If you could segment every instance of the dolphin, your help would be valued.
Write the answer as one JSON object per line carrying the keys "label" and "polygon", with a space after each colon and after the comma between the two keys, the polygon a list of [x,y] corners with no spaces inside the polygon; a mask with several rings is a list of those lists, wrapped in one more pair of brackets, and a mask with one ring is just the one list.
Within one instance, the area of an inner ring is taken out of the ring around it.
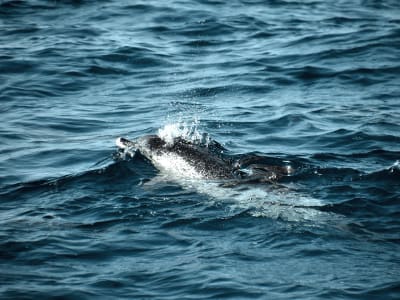
{"label": "dolphin", "polygon": [[290,175],[293,171],[290,166],[278,166],[262,163],[262,157],[254,155],[249,155],[235,156],[226,154],[228,151],[220,144],[212,139],[209,143],[204,143],[197,141],[186,140],[182,137],[175,137],[171,141],[167,141],[156,135],[147,135],[132,141],[122,137],[116,138],[116,144],[118,148],[132,153],[137,151],[149,159],[156,168],[169,171],[180,177],[204,179],[228,179],[237,182],[261,182],[274,183],[279,179],[284,176]]}
{"label": "dolphin", "polygon": [[317,199],[304,195],[284,185],[284,177],[292,175],[295,171],[286,161],[256,153],[244,154],[232,154],[224,147],[215,140],[209,140],[205,143],[197,140],[189,140],[182,137],[161,137],[157,135],[146,135],[130,140],[122,137],[116,138],[116,144],[123,157],[127,154],[134,156],[139,154],[150,162],[154,167],[160,171],[160,177],[155,177],[155,183],[158,179],[176,182],[184,188],[194,189],[198,192],[216,199],[228,200],[233,210],[237,209],[249,211],[252,216],[267,216],[273,218],[282,218],[293,221],[308,220],[322,217],[326,218],[331,216],[325,214],[319,207],[325,205]]}

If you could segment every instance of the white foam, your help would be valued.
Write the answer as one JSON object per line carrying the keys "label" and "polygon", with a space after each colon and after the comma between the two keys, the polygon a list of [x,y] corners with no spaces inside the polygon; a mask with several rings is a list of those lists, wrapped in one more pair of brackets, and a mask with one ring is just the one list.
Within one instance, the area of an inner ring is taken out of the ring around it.
{"label": "white foam", "polygon": [[397,161],[391,166],[390,167],[389,169],[391,173],[395,172],[393,171],[397,169],[398,170],[400,170],[400,162],[399,160],[395,160]]}
{"label": "white foam", "polygon": [[195,178],[190,179],[186,178],[177,178],[179,183],[183,188],[196,190],[196,192],[207,196],[212,203],[219,202],[225,202],[228,210],[232,212],[246,210],[251,215],[255,217],[265,217],[273,219],[280,219],[292,222],[299,222],[310,221],[316,224],[338,219],[330,213],[320,211],[316,208],[324,205],[324,203],[318,199],[297,192],[289,189],[280,189],[276,187],[267,185],[257,186],[248,186],[241,184],[231,187],[225,187],[221,186],[221,182]]}

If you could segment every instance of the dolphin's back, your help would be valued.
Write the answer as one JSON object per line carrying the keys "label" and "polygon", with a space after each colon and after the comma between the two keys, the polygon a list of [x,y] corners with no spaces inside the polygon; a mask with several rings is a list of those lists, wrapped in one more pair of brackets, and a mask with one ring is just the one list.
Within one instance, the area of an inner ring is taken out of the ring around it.
{"label": "dolphin's back", "polygon": [[232,164],[231,160],[223,157],[218,152],[218,150],[211,146],[198,143],[193,143],[185,140],[181,138],[177,138],[172,145],[165,147],[170,151],[179,155],[187,160],[193,167],[197,169],[201,172],[208,178],[233,178]]}

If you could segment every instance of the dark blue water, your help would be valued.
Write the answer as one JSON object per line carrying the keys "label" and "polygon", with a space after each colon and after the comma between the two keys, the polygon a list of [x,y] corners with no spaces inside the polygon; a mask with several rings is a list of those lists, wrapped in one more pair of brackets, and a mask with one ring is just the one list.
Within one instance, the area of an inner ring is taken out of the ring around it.
{"label": "dark blue water", "polygon": [[[400,1],[334,1],[194,1],[2,1],[0,6],[0,299],[35,299],[44,298],[77,299],[119,298],[137,299],[400,299]],[[273,162],[289,164],[296,171],[279,183],[283,188],[257,184],[223,188],[205,180],[190,181],[170,179],[143,157],[119,159],[114,142],[119,135],[134,138],[164,130],[171,124],[195,134],[207,134],[236,155],[254,154]]]}

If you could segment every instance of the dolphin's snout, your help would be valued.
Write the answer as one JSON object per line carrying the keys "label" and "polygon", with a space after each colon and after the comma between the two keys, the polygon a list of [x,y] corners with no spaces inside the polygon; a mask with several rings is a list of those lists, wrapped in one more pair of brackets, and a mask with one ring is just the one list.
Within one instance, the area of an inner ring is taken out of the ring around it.
{"label": "dolphin's snout", "polygon": [[122,148],[120,149],[125,149],[126,147],[126,146],[123,142],[124,139],[122,137],[118,137],[115,142],[117,147]]}
{"label": "dolphin's snout", "polygon": [[132,141],[129,140],[122,137],[118,137],[115,142],[117,147],[119,147],[121,149],[134,148],[136,144]]}

